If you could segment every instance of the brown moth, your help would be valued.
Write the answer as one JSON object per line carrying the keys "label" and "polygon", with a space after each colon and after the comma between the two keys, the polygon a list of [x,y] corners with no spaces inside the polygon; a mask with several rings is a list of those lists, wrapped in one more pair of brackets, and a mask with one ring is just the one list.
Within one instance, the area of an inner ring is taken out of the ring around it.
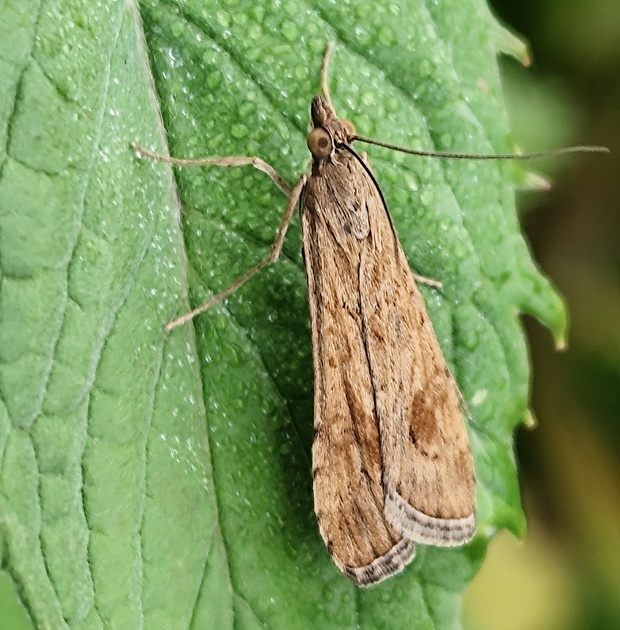
{"label": "brown moth", "polygon": [[[251,165],[267,174],[289,199],[271,250],[263,260],[206,303],[168,324],[168,331],[184,323],[227,297],[266,265],[277,260],[298,201],[300,210],[310,309],[315,382],[314,437],[312,446],[314,502],[320,533],[337,567],[359,586],[369,586],[401,571],[414,557],[415,543],[447,547],[465,544],[475,535],[475,476],[460,394],[447,366],[415,281],[440,284],[412,275],[382,194],[366,157],[352,149],[353,140],[371,142],[413,154],[457,158],[494,159],[532,158],[539,155],[481,155],[411,151],[357,136],[352,124],[337,117],[328,92],[327,69],[331,48],[328,43],[321,74],[322,94],[311,101],[312,130],[307,139],[312,158],[310,175],[302,174],[292,188],[271,166],[259,158],[235,156],[185,160],[156,154],[133,143],[133,148],[140,153],[172,164],[232,167]],[[606,151],[601,147],[573,147],[551,152]]]}
{"label": "brown moth", "polygon": [[458,390],[445,361],[381,193],[367,161],[350,148],[356,133],[350,123],[340,120],[326,97],[318,96],[312,100],[311,113],[314,128],[307,140],[313,157],[312,170],[302,194],[301,217],[312,329],[315,389],[313,460],[314,502],[320,532],[337,566],[358,585],[371,585],[401,570],[414,556],[414,542],[451,547],[470,541],[475,532],[475,485],[474,468]]}

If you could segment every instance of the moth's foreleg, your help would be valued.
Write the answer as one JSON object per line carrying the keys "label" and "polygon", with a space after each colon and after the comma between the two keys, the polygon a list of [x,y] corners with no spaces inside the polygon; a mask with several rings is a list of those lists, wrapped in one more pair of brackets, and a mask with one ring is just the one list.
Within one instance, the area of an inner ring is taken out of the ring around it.
{"label": "moth's foreleg", "polygon": [[271,165],[257,157],[235,156],[204,158],[176,158],[156,153],[142,147],[135,142],[130,145],[138,153],[162,162],[183,166],[213,166],[228,167],[251,166],[268,175],[276,185],[289,199],[275,238],[268,254],[258,263],[246,272],[225,289],[218,293],[209,300],[191,311],[168,323],[165,328],[169,331],[185,323],[199,314],[203,313],[232,294],[252,277],[267,265],[277,260],[281,252],[285,236],[307,178],[302,174],[292,188],[288,184]]}

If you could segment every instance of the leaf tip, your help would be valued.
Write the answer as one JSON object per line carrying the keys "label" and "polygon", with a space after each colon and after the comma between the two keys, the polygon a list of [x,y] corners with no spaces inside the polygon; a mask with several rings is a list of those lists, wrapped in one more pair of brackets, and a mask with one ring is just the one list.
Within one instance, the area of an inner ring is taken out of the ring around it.
{"label": "leaf tip", "polygon": [[497,22],[496,41],[498,51],[502,52],[511,56],[518,60],[524,67],[530,67],[532,63],[532,56],[527,43],[517,36],[511,31]]}
{"label": "leaf tip", "polygon": [[556,351],[560,352],[565,351],[568,347],[568,343],[567,339],[569,323],[568,313],[563,301],[559,297],[561,309],[559,312],[555,325],[551,326],[550,329],[553,335],[554,343]]}
{"label": "leaf tip", "polygon": [[555,348],[557,352],[562,352],[568,349],[568,343],[566,338],[565,331],[563,331],[558,334],[554,335]]}
{"label": "leaf tip", "polygon": [[538,419],[534,413],[531,409],[527,409],[523,419],[523,423],[527,429],[531,430],[535,429],[538,425]]}
{"label": "leaf tip", "polygon": [[523,184],[523,187],[528,190],[537,191],[541,191],[546,192],[552,189],[553,185],[551,181],[537,173],[528,171],[525,176]]}

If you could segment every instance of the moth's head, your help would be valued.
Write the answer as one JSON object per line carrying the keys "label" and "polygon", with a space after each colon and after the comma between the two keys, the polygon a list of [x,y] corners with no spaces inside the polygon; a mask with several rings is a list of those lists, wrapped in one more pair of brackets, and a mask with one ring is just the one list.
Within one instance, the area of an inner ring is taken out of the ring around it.
{"label": "moth's head", "polygon": [[354,126],[349,121],[338,118],[332,105],[325,97],[319,95],[314,97],[311,104],[311,117],[314,128],[307,137],[307,146],[315,159],[324,159],[332,155],[339,144],[350,144],[355,137],[356,133]]}

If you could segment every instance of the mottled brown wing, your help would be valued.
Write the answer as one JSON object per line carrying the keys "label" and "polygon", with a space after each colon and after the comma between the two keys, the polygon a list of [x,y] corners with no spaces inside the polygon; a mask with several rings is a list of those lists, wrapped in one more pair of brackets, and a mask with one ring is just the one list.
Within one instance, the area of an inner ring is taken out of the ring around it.
{"label": "mottled brown wing", "polygon": [[458,390],[444,359],[421,296],[381,199],[375,194],[373,204],[369,205],[370,235],[363,243],[360,260],[360,286],[363,328],[370,365],[371,379],[376,401],[384,470],[385,514],[389,522],[404,536],[416,542],[442,546],[460,545],[471,539],[475,532],[475,477],[472,457]]}
{"label": "mottled brown wing", "polygon": [[308,180],[302,200],[302,227],[311,319],[315,384],[315,396],[313,456],[313,480],[315,509],[320,532],[335,563],[344,573],[359,585],[371,585],[399,571],[413,558],[414,546],[386,522],[379,426],[375,411],[375,397],[370,373],[361,315],[359,275],[362,249],[368,230],[368,219],[364,191],[347,189],[360,167],[345,155],[337,164],[322,164],[321,174],[316,173]]}

